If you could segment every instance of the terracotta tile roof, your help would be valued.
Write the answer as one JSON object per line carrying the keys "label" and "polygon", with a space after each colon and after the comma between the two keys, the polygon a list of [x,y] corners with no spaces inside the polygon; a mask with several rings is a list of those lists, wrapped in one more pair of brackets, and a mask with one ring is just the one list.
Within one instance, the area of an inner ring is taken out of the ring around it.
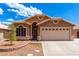
{"label": "terracotta tile roof", "polygon": [[71,25],[75,26],[77,25],[63,18],[59,17],[52,17],[52,19],[57,20],[62,20],[66,22],[71,24]]}
{"label": "terracotta tile roof", "polygon": [[[75,24],[71,22],[60,17],[53,17],[43,14],[37,14],[33,16],[24,20],[25,21],[17,21],[13,23],[27,23],[28,25],[32,25],[28,22],[26,21],[31,19],[30,18],[34,17],[35,16],[46,16],[50,18],[48,19],[55,20],[62,20],[74,26],[75,26]],[[43,21],[38,24],[38,25],[44,23],[42,22],[46,22],[48,20],[44,21]]]}
{"label": "terracotta tile roof", "polygon": [[28,25],[32,25],[31,24],[25,21],[16,21],[13,23],[27,23]]}
{"label": "terracotta tile roof", "polygon": [[67,20],[62,18],[63,17],[53,17],[43,14],[37,14],[33,16],[29,18],[25,19],[25,21],[26,21],[35,16],[45,16],[50,17],[48,18],[55,20],[53,19],[57,20],[55,19],[59,20],[62,20],[66,22],[71,24],[71,25],[75,26],[75,24]]}
{"label": "terracotta tile roof", "polygon": [[39,25],[52,19],[47,19],[37,24],[38,25]]}

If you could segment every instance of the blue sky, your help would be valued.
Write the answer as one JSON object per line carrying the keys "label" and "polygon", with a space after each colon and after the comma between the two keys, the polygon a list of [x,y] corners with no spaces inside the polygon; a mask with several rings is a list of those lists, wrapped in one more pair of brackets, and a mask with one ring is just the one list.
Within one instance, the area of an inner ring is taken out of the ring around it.
{"label": "blue sky", "polygon": [[49,16],[55,17],[59,17],[64,18],[64,19],[69,21],[75,24],[78,24],[79,26],[79,4],[75,3],[34,3],[36,4],[32,3],[5,3],[7,4],[3,3],[0,3],[0,23],[3,24],[9,24],[13,22],[14,21],[19,20],[23,20],[36,14],[45,14]]}

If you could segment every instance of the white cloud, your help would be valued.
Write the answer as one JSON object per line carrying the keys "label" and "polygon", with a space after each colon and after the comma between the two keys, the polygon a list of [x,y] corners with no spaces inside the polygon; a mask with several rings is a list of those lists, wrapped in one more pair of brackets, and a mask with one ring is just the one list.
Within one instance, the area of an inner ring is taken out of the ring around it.
{"label": "white cloud", "polygon": [[4,14],[2,13],[4,12],[2,8],[0,8],[0,14]]}
{"label": "white cloud", "polygon": [[15,21],[15,20],[11,18],[7,19],[5,20],[7,21],[0,21],[0,24],[4,24],[8,25],[9,24],[13,24],[11,23]]}
{"label": "white cloud", "polygon": [[13,22],[15,20],[13,19],[7,19],[7,21]]}
{"label": "white cloud", "polygon": [[2,21],[1,23],[0,21],[0,24],[6,24],[7,25],[13,23],[11,22]]}
{"label": "white cloud", "polygon": [[41,10],[31,6],[29,7],[27,7],[21,4],[17,3],[8,3],[5,5],[7,5],[12,9],[8,9],[8,11],[16,12],[17,14],[18,15],[27,17],[32,16],[36,14],[42,14],[42,11]]}

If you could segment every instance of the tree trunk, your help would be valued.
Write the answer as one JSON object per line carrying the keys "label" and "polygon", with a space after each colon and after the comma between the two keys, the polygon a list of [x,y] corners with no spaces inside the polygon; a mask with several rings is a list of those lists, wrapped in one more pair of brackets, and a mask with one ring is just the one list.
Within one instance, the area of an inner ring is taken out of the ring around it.
{"label": "tree trunk", "polygon": [[13,45],[13,41],[10,41],[10,45]]}

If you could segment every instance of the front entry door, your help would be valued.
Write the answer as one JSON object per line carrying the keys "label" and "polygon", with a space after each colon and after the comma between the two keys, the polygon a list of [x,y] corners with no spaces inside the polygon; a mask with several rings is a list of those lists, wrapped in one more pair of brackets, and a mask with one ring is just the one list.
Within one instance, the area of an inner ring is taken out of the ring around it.
{"label": "front entry door", "polygon": [[38,23],[34,22],[32,25],[32,40],[37,40],[37,38],[38,32],[37,34],[38,27],[35,25]]}

